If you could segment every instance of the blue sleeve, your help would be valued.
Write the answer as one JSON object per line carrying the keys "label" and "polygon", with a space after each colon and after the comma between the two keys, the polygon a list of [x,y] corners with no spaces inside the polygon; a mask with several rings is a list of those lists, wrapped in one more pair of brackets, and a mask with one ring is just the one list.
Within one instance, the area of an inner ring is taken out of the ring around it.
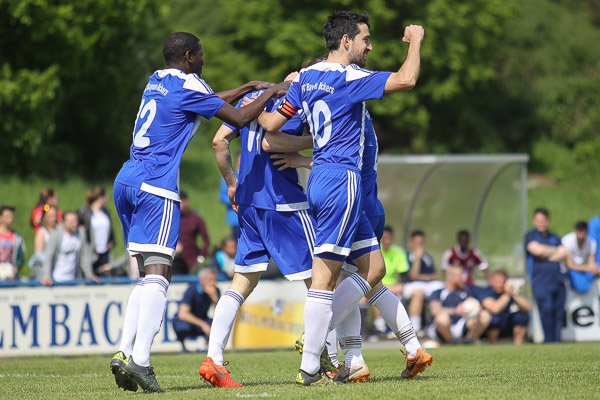
{"label": "blue sleeve", "polygon": [[228,190],[227,185],[224,179],[222,177],[221,179],[219,197],[220,202],[228,206],[231,206],[228,195]]}
{"label": "blue sleeve", "polygon": [[392,72],[371,71],[357,68],[349,67],[346,73],[346,86],[349,98],[353,103],[357,103],[372,99],[378,99],[383,97],[385,85]]}
{"label": "blue sleeve", "polygon": [[439,290],[434,291],[429,298],[429,301],[441,301],[441,294],[442,290],[441,289],[437,289]]}
{"label": "blue sleeve", "polygon": [[188,79],[183,86],[181,94],[181,109],[184,111],[192,112],[200,115],[208,119],[212,118],[222,107],[226,102],[215,95],[211,88],[201,79],[193,77]]}
{"label": "blue sleeve", "polygon": [[195,289],[195,284],[191,284],[185,292],[183,297],[181,301],[181,303],[186,304],[190,306],[192,306],[194,293]]}

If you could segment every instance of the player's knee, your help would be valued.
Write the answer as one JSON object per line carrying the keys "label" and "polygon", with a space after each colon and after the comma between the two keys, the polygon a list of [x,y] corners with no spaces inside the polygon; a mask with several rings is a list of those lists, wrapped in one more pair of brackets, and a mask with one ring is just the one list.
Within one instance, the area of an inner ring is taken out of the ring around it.
{"label": "player's knee", "polygon": [[479,314],[479,321],[481,324],[486,326],[489,325],[492,319],[492,317],[490,313],[486,310],[481,310]]}
{"label": "player's knee", "polygon": [[415,289],[417,290],[413,290],[411,295],[411,299],[423,299],[425,295],[425,292],[421,289]]}

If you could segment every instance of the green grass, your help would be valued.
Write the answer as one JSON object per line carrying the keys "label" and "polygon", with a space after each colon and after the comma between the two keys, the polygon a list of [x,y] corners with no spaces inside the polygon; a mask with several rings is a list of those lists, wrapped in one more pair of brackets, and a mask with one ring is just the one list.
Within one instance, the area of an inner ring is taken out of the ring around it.
{"label": "green grass", "polygon": [[[425,373],[410,382],[399,378],[404,361],[399,351],[388,349],[367,349],[364,353],[375,381],[371,383],[351,384],[328,388],[296,388],[293,383],[299,364],[299,356],[292,351],[256,352],[230,352],[226,354],[233,378],[245,384],[244,388],[215,389],[202,381],[197,372],[204,354],[173,354],[153,356],[152,361],[156,369],[158,381],[168,391],[160,398],[260,398],[305,399],[312,398],[335,399],[430,399],[434,398],[461,399],[544,399],[571,398],[575,399],[598,398],[598,388],[600,384],[599,343],[512,346],[508,345],[486,346],[450,346],[432,350],[435,362]],[[105,398],[142,396],[138,393],[124,392],[117,388],[108,367],[110,356],[91,356],[87,357],[40,357],[5,359],[0,362],[0,398],[36,399],[49,398]]]}

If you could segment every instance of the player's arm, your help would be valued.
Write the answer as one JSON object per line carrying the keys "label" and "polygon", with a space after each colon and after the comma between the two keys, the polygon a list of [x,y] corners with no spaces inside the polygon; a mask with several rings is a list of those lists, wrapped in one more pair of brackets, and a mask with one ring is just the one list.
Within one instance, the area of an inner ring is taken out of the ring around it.
{"label": "player's arm", "polygon": [[312,157],[308,157],[304,156],[297,152],[289,152],[287,153],[279,153],[271,155],[270,158],[274,161],[272,161],[274,166],[278,166],[279,172],[288,168],[303,168],[312,169],[313,165]]}
{"label": "player's arm", "polygon": [[215,93],[218,97],[230,104],[238,100],[246,94],[253,91],[269,88],[274,86],[276,84],[269,82],[255,81],[251,81],[237,88],[231,89],[223,92]]}
{"label": "player's arm", "polygon": [[313,147],[313,140],[311,136],[296,136],[280,131],[267,131],[262,140],[262,147],[264,151],[271,152],[295,152],[310,149]]}
{"label": "player's arm", "polygon": [[410,90],[415,86],[419,76],[420,70],[420,50],[424,35],[424,30],[421,26],[415,25],[406,26],[402,41],[409,43],[409,47],[406,59],[398,71],[390,75],[385,84],[384,93],[399,91],[405,91]]}
{"label": "player's arm", "polygon": [[290,82],[283,82],[267,89],[249,105],[239,108],[235,108],[226,102],[215,115],[220,119],[237,128],[242,128],[258,117],[264,109],[270,99],[274,96],[280,96],[286,93],[288,88],[289,88]]}
{"label": "player's arm", "polygon": [[[561,245],[560,247],[542,244],[536,241],[532,241],[527,244],[527,250],[535,257],[543,259],[559,258],[563,255],[560,249],[564,249]],[[559,259],[557,260],[550,260],[553,261],[562,261]],[[563,260],[566,256],[566,251],[563,258]]]}
{"label": "player's arm", "polygon": [[501,296],[497,299],[490,297],[483,299],[482,302],[483,307],[493,314],[497,314],[505,308],[510,301],[511,297],[509,293],[504,292]]}
{"label": "player's arm", "polygon": [[205,321],[195,316],[191,311],[191,306],[182,302],[179,307],[178,316],[179,319],[186,322],[199,327],[208,335],[210,332],[210,325]]}
{"label": "player's arm", "polygon": [[224,179],[228,189],[228,196],[234,210],[237,214],[238,205],[234,200],[237,182],[237,178],[233,168],[230,150],[230,142],[238,136],[236,134],[232,129],[225,125],[221,125],[221,126],[214,136],[212,143],[216,161],[219,170]]}

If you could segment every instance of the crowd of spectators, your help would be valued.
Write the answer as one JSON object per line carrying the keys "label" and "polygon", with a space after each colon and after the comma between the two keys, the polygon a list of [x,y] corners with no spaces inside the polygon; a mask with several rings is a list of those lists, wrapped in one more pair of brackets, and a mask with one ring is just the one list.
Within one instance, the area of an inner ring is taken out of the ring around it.
{"label": "crowd of spectators", "polygon": [[[470,233],[464,229],[457,233],[456,244],[443,252],[438,272],[433,258],[426,249],[426,234],[422,229],[411,232],[407,250],[396,244],[393,228],[386,226],[381,241],[381,248],[387,272],[382,282],[405,303],[411,322],[420,336],[442,343],[475,342],[484,339],[495,344],[499,337],[511,337],[516,345],[525,341],[532,305],[511,283],[507,271],[490,268],[482,253],[470,246]],[[96,187],[88,190],[84,204],[76,211],[61,211],[58,206],[58,195],[51,189],[43,189],[31,213],[30,222],[35,235],[28,263],[30,277],[45,285],[82,279],[99,282],[99,277],[128,276],[133,279],[138,277],[134,259],[126,252],[116,259],[110,256],[116,241],[111,216],[106,207],[108,198],[104,188]],[[600,272],[596,240],[600,239],[600,216],[576,223],[573,230],[561,237],[549,231],[550,215],[546,208],[536,208],[533,217],[533,229],[525,235],[526,270],[537,307],[546,343],[560,341],[565,309],[567,284],[577,293],[587,293]],[[208,336],[211,320],[206,314],[210,305],[218,300],[219,294],[214,282],[229,280],[233,276],[237,246],[235,224],[230,224],[233,236],[225,237],[213,251],[209,251],[210,240],[206,225],[200,214],[190,208],[188,194],[181,192],[181,230],[173,265],[173,274],[200,274],[199,283],[190,285],[173,326],[181,343],[188,336]],[[0,208],[0,280],[17,280],[26,262],[27,248],[21,235],[12,228],[16,208],[3,204]],[[373,330],[378,337],[390,335],[378,309],[374,308]],[[224,203],[229,204],[226,191],[220,194]]]}

